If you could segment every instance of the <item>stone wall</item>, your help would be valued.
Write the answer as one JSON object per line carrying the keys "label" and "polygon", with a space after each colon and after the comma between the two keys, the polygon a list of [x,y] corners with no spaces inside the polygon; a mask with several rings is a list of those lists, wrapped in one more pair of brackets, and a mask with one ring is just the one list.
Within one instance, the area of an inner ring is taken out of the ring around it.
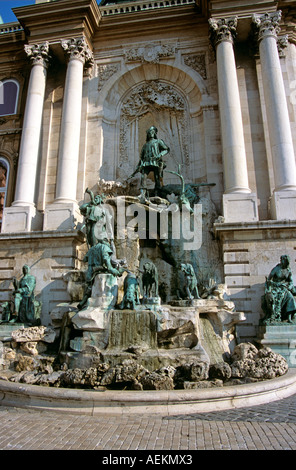
{"label": "stone wall", "polygon": [[238,311],[244,311],[247,321],[238,326],[237,330],[241,341],[248,341],[256,337],[259,319],[264,316],[261,306],[261,297],[264,293],[265,276],[266,278],[274,266],[279,263],[281,255],[286,254],[290,256],[293,279],[296,284],[295,252],[296,248],[296,224],[289,221],[278,223],[272,221],[253,224],[228,224],[215,224],[216,234],[220,240],[223,252],[225,282],[229,288],[230,296]]}
{"label": "stone wall", "polygon": [[0,287],[1,303],[12,299],[13,286],[11,281],[14,276],[19,280],[22,275],[22,266],[27,263],[31,270],[31,274],[36,277],[36,282],[35,295],[36,299],[42,302],[42,324],[49,325],[50,317],[50,313],[56,305],[65,302],[70,302],[71,299],[67,291],[67,284],[62,275],[67,273],[72,269],[80,269],[85,247],[81,235],[68,233],[53,233],[36,232],[29,234],[23,234],[16,236],[1,236],[0,257]]}

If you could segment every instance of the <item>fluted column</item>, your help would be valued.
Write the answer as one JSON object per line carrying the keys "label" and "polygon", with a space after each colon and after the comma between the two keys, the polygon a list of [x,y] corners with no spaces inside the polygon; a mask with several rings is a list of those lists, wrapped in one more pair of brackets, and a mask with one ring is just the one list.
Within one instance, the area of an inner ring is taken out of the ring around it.
{"label": "fluted column", "polygon": [[253,21],[257,30],[259,45],[259,49],[262,73],[262,78],[269,133],[273,163],[275,183],[275,191],[296,190],[296,170],[294,150],[286,97],[277,44],[281,12],[279,11],[274,13],[262,15],[253,15]]}
{"label": "fluted column", "polygon": [[224,184],[223,209],[225,218],[229,221],[237,222],[242,221],[252,221],[258,218],[257,210],[256,195],[250,197],[251,193],[249,186],[246,154],[240,98],[233,45],[236,35],[237,21],[236,17],[223,19],[221,18],[217,19],[213,18],[209,20],[211,37],[211,40],[216,50],[219,102],[219,106],[221,125],[223,157],[224,179]]}
{"label": "fluted column", "polygon": [[240,99],[233,46],[233,42],[236,35],[237,18],[228,18],[226,19],[209,19],[210,24],[212,39],[216,49],[216,53],[218,80],[219,102],[222,136],[224,171],[225,193],[250,193],[248,178],[244,137]]}
{"label": "fluted column", "polygon": [[27,94],[20,149],[17,176],[15,197],[12,207],[5,208],[3,217],[2,232],[16,232],[36,230],[41,228],[41,216],[36,209],[35,204],[35,198],[37,171],[41,131],[45,90],[47,73],[47,69],[49,61],[49,44],[46,42],[42,44],[25,45],[25,50],[32,64]]}
{"label": "fluted column", "polygon": [[48,54],[49,46],[47,42],[39,45],[26,45],[25,50],[32,63],[25,110],[19,158],[15,197],[14,206],[34,205],[35,185],[39,148],[44,100],[48,61],[49,57]]}
{"label": "fluted column", "polygon": [[92,63],[92,54],[86,43],[84,37],[62,41],[60,42],[68,59],[64,93],[59,149],[56,189],[56,197],[53,203],[45,208],[43,230],[67,230],[75,228],[76,223],[82,219],[76,199],[77,187],[81,122],[83,78],[84,66],[90,66]]}
{"label": "fluted column", "polygon": [[68,63],[66,77],[63,107],[60,141],[58,163],[57,183],[56,190],[56,198],[55,202],[76,202],[77,177],[78,171],[79,151],[81,120],[82,93],[84,65],[92,59],[92,55],[86,43],[84,37],[67,41],[62,41],[62,46],[68,57]]}
{"label": "fluted column", "polygon": [[277,220],[296,219],[296,170],[295,157],[287,102],[278,49],[278,34],[280,30],[279,24],[281,19],[281,11],[253,16],[253,24],[259,45],[259,49],[264,97],[274,173],[275,188],[271,201],[271,218]]}

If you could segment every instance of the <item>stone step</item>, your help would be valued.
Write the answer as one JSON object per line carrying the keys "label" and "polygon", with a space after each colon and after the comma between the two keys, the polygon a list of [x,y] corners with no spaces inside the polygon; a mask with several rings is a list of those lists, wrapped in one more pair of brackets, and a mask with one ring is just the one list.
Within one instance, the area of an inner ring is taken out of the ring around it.
{"label": "stone step", "polygon": [[24,327],[28,326],[23,323],[4,323],[0,324],[0,341],[9,341],[12,339],[11,334],[12,332],[21,328],[26,328]]}

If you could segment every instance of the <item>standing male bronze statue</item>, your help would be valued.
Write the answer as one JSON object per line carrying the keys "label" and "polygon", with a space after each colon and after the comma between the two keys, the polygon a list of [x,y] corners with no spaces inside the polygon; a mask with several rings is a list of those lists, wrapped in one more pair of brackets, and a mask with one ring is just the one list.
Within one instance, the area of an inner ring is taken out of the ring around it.
{"label": "standing male bronze statue", "polygon": [[144,200],[148,199],[147,178],[150,172],[154,172],[155,186],[155,195],[159,195],[159,191],[161,187],[161,180],[163,176],[163,171],[166,166],[163,161],[163,157],[168,154],[170,150],[163,140],[157,138],[157,134],[158,130],[155,126],[151,126],[147,131],[146,143],[143,146],[140,155],[140,160],[134,172],[128,179],[132,178],[137,172],[141,173],[141,194],[140,199]]}

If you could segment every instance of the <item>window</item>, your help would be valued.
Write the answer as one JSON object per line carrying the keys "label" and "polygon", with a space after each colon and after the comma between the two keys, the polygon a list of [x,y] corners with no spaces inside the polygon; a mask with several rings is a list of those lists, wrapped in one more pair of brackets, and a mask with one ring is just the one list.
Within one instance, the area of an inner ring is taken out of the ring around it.
{"label": "window", "polygon": [[0,81],[0,116],[16,114],[17,110],[18,99],[19,91],[19,85],[17,81],[13,79],[9,79]]}
{"label": "window", "polygon": [[3,211],[5,206],[7,193],[8,189],[9,167],[9,164],[7,160],[1,157],[0,158],[0,223],[1,225],[3,215]]}

